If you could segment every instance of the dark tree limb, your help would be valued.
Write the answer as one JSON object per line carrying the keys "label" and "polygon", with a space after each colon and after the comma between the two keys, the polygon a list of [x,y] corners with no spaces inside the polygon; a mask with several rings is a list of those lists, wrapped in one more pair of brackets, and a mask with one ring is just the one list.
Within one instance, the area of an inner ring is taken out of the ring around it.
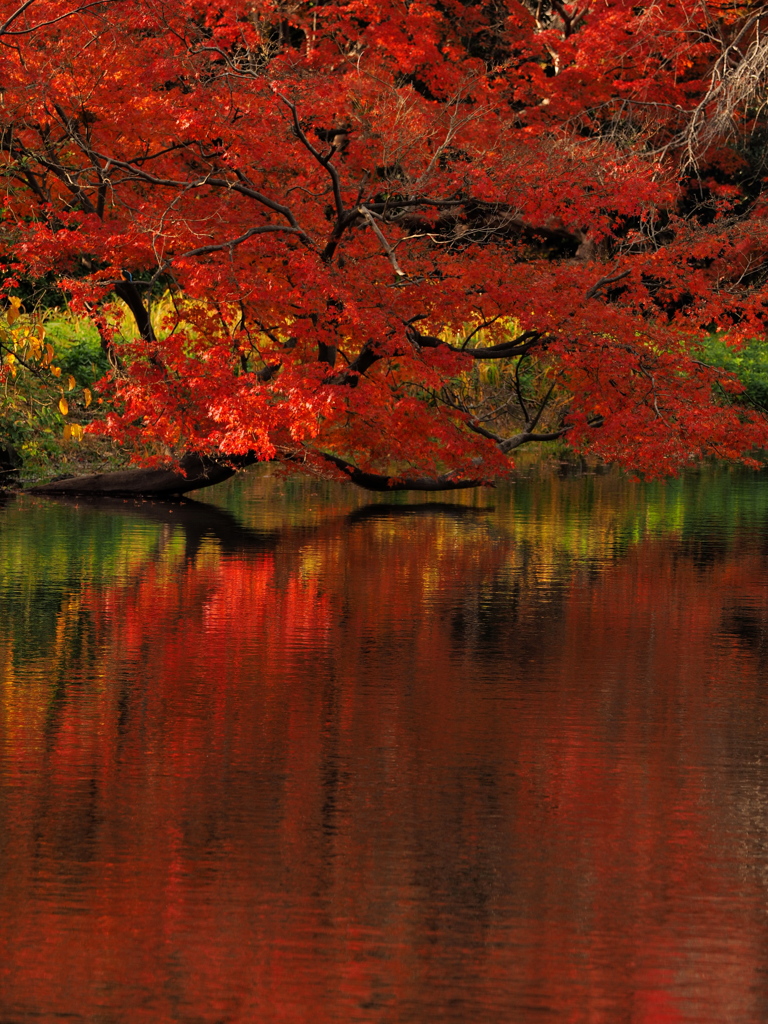
{"label": "dark tree limb", "polygon": [[508,342],[503,342],[493,346],[468,348],[454,346],[437,337],[421,334],[410,325],[408,331],[409,337],[420,348],[433,348],[444,347],[456,352],[460,352],[479,360],[507,359],[524,354],[544,340],[539,331],[529,330]]}
{"label": "dark tree limb", "polygon": [[149,313],[143,301],[138,288],[131,280],[124,280],[116,283],[113,289],[116,295],[124,301],[129,308],[133,316],[140,334],[143,339],[150,342],[156,340]]}
{"label": "dark tree limb", "polygon": [[325,363],[332,368],[335,366],[338,352],[337,346],[327,344],[323,342],[318,342],[318,361]]}
{"label": "dark tree limb", "polygon": [[82,13],[96,7],[102,7],[105,2],[110,3],[117,0],[99,0],[76,7],[55,18],[40,22],[30,28],[19,30],[10,30],[9,26],[19,18],[21,14],[31,6],[37,0],[26,0],[0,27],[0,36],[19,36],[32,34],[40,29],[57,23],[75,14]]}
{"label": "dark tree limb", "polygon": [[325,453],[318,453],[326,460],[348,475],[352,483],[364,489],[377,492],[388,492],[414,490],[421,491],[441,491],[474,488],[483,485],[487,482],[481,479],[456,480],[449,474],[434,478],[399,478],[363,471],[341,458]]}
{"label": "dark tree limb", "polygon": [[168,468],[154,469],[136,469],[66,478],[30,488],[31,493],[45,494],[118,495],[175,496],[225,481],[246,465],[256,461],[255,457],[241,456],[218,460],[195,454],[190,454],[183,457],[177,469]]}
{"label": "dark tree limb", "polygon": [[598,281],[587,290],[585,294],[585,298],[590,299],[590,298],[599,297],[603,289],[609,285],[617,282],[629,276],[630,270],[625,271],[601,277]]}
{"label": "dark tree limb", "polygon": [[497,443],[501,451],[505,454],[525,444],[536,442],[544,442],[556,440],[563,436],[572,428],[568,424],[552,431],[544,433],[536,433],[531,426],[522,432],[510,438],[505,439],[477,422],[470,421],[466,424],[472,431]]}
{"label": "dark tree limb", "polygon": [[[532,330],[524,332],[513,340],[493,346],[468,348],[454,346],[437,337],[421,334],[409,324],[406,331],[408,339],[417,350],[444,348],[454,352],[461,353],[478,360],[506,359],[524,355],[537,346],[544,343],[546,339],[538,331]],[[377,362],[386,357],[387,353],[378,351],[374,340],[368,340],[358,355],[343,372],[328,379],[326,384],[357,386],[359,377]]]}
{"label": "dark tree limb", "polygon": [[337,148],[332,144],[329,154],[322,155],[312,144],[303,129],[299,120],[296,105],[278,91],[277,96],[291,111],[293,130],[296,136],[314,158],[328,173],[331,180],[337,216],[337,227],[341,226],[345,218],[346,212],[342,199],[340,178],[336,167],[330,162]]}
{"label": "dark tree limb", "polygon": [[[38,494],[52,494],[166,497],[177,496],[225,481],[242,469],[259,461],[255,453],[218,459],[192,454],[184,457],[177,468],[138,469],[66,478],[30,488],[30,492]],[[346,473],[352,483],[366,490],[384,492],[411,490],[428,491],[441,491],[474,488],[487,482],[481,479],[455,480],[450,473],[434,478],[400,478],[365,472],[339,457],[317,452],[324,459]]]}
{"label": "dark tree limb", "polygon": [[525,431],[517,435],[502,442],[499,447],[505,454],[525,444],[533,442],[544,442],[556,440],[563,436],[571,429],[570,425],[566,425],[559,429],[544,433],[537,433],[529,431]]}
{"label": "dark tree limb", "polygon": [[7,33],[11,24],[21,16],[21,14],[35,2],[35,0],[25,0],[16,11],[12,13],[0,27],[0,35]]}
{"label": "dark tree limb", "polygon": [[184,259],[217,252],[226,251],[232,252],[235,248],[254,236],[270,233],[304,234],[300,228],[296,228],[289,225],[265,225],[251,228],[241,235],[235,238],[221,243],[205,245],[182,253],[170,260],[165,261],[167,266],[175,259]]}
{"label": "dark tree limb", "polygon": [[383,248],[397,277],[403,277],[407,276],[398,263],[394,250],[377,224],[371,211],[366,206],[359,206],[360,209],[366,221],[373,231]]}
{"label": "dark tree limb", "polygon": [[246,183],[246,176],[236,173],[239,181],[208,175],[200,177],[195,180],[181,180],[158,177],[143,170],[133,162],[126,161],[89,149],[89,153],[111,165],[126,171],[132,176],[148,184],[175,189],[204,188],[221,189],[243,195],[255,200],[267,208],[283,216],[305,242],[312,244],[312,241],[300,227],[290,208],[270,198]]}

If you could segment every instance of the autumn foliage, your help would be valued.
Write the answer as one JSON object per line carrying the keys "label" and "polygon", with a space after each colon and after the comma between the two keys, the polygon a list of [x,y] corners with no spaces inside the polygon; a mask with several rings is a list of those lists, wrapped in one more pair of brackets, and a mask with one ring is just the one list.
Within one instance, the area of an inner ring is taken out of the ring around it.
{"label": "autumn foliage", "polygon": [[[98,327],[114,368],[100,390],[112,409],[100,428],[158,459],[189,453],[282,460],[337,474],[350,465],[389,478],[489,479],[508,472],[511,452],[526,442],[553,439],[649,474],[670,472],[706,455],[748,461],[768,442],[765,414],[739,399],[740,383],[701,357],[700,341],[715,331],[737,346],[766,332],[768,225],[763,189],[761,5],[593,0],[576,5],[533,0],[297,3],[254,0],[215,5],[205,0],[29,0],[20,6],[3,1],[0,8],[3,73],[2,142],[6,292],[16,296],[22,279],[54,281]],[[115,301],[130,309],[134,330],[117,329]]]}

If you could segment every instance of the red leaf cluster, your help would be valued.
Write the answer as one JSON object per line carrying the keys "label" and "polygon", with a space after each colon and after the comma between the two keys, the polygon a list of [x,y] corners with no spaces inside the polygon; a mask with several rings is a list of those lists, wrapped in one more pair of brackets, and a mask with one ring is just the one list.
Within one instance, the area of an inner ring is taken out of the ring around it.
{"label": "red leaf cluster", "polygon": [[[8,259],[27,277],[55,276],[79,311],[94,318],[119,360],[105,387],[115,402],[104,429],[155,453],[253,454],[317,467],[333,454],[367,470],[395,476],[448,473],[489,479],[508,472],[511,451],[529,441],[555,438],[647,474],[674,472],[690,460],[711,455],[750,462],[768,438],[764,414],[733,398],[739,384],[701,359],[700,340],[714,330],[739,339],[763,336],[767,310],[765,170],[747,138],[761,127],[760,111],[738,83],[738,60],[760,52],[760,19],[749,5],[614,0],[582,5],[511,0],[494,3],[374,0],[286,5],[265,0],[212,5],[201,0],[31,0],[21,5],[2,1],[0,11],[4,69],[1,150],[5,173],[3,243]],[[116,295],[132,313],[137,330],[123,339],[105,330]],[[480,371],[502,367],[493,387]]]}

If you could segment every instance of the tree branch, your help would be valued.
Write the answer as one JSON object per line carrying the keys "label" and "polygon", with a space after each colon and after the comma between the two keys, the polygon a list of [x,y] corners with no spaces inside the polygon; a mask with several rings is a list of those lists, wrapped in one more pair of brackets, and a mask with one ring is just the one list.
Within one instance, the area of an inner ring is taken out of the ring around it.
{"label": "tree branch", "polygon": [[18,36],[30,34],[40,29],[57,23],[75,14],[82,13],[94,7],[100,7],[107,3],[117,2],[117,0],[98,0],[73,9],[55,18],[39,23],[28,29],[8,31],[8,27],[27,9],[36,1],[34,0],[26,0],[6,21],[0,28],[0,36]]}
{"label": "tree branch", "polygon": [[527,443],[534,442],[542,442],[555,440],[563,436],[572,428],[568,424],[560,429],[546,433],[534,433],[527,430],[504,441],[499,446],[500,450],[505,454]]}
{"label": "tree branch", "polygon": [[156,339],[149,314],[145,306],[138,289],[132,280],[123,280],[115,283],[113,290],[128,306],[133,316],[140,334],[145,341],[155,341]]}
{"label": "tree branch", "polygon": [[255,456],[240,456],[224,457],[220,460],[197,454],[188,454],[181,459],[178,468],[138,469],[68,478],[30,488],[30,492],[44,494],[81,494],[174,496],[221,482],[231,477],[242,467],[256,461]]}
{"label": "tree branch", "polygon": [[312,244],[312,240],[300,226],[289,207],[271,199],[252,187],[223,178],[208,176],[191,181],[157,177],[130,162],[111,157],[93,150],[93,155],[131,173],[146,183],[169,188],[184,189],[208,187],[225,189],[251,198],[285,218],[304,242]]}
{"label": "tree branch", "polygon": [[[244,468],[260,461],[253,452],[242,455],[217,458],[195,454],[188,454],[182,458],[177,468],[137,469],[67,478],[30,488],[30,492],[42,494],[85,494],[120,495],[176,496],[222,482]],[[484,485],[488,482],[481,479],[454,480],[451,473],[435,478],[391,478],[380,474],[364,472],[345,460],[322,452],[313,452],[349,475],[351,482],[364,489],[379,492],[412,490],[435,491],[466,489]],[[298,461],[288,456],[286,462]]]}
{"label": "tree branch", "polygon": [[0,27],[0,35],[9,34],[8,31],[9,26],[23,14],[36,0],[25,0],[17,10],[9,16],[6,20]]}
{"label": "tree branch", "polygon": [[366,206],[360,205],[359,209],[381,243],[392,266],[395,273],[398,277],[403,277],[407,276],[398,263],[395,253],[378,225],[377,225],[371,212]]}
{"label": "tree branch", "polygon": [[288,107],[291,112],[294,131],[297,137],[314,158],[328,173],[331,179],[337,215],[337,222],[336,229],[339,233],[345,218],[346,212],[342,201],[340,179],[337,169],[330,161],[336,149],[332,144],[329,154],[324,157],[311,143],[299,122],[296,105],[281,93],[277,92],[278,98]]}
{"label": "tree branch", "polygon": [[545,339],[536,329],[527,331],[510,341],[487,347],[466,348],[453,346],[439,338],[432,336],[420,334],[416,329],[409,325],[408,330],[413,341],[421,348],[435,348],[444,346],[455,352],[463,353],[480,360],[503,359],[525,354]]}
{"label": "tree branch", "polygon": [[[301,229],[286,225],[267,225],[250,229],[240,236],[227,242],[202,246],[183,253],[172,259],[181,259],[226,250],[230,251],[251,237],[262,234],[277,232],[301,234]],[[169,265],[173,260],[168,260],[165,265]]]}
{"label": "tree branch", "polygon": [[599,279],[593,286],[589,288],[585,294],[585,299],[590,299],[598,296],[601,290],[607,285],[612,284],[627,277],[631,271],[627,270],[613,275],[605,276]]}
{"label": "tree branch", "polygon": [[379,492],[414,490],[423,491],[436,491],[466,489],[484,485],[487,482],[481,479],[455,480],[452,474],[446,474],[436,478],[397,478],[363,471],[345,460],[323,452],[317,452],[321,457],[334,465],[349,476],[351,482],[364,489]]}
{"label": "tree branch", "polygon": [[558,381],[554,380],[541,402],[535,415],[531,421],[526,422],[526,432],[531,432],[535,429],[552,394]]}

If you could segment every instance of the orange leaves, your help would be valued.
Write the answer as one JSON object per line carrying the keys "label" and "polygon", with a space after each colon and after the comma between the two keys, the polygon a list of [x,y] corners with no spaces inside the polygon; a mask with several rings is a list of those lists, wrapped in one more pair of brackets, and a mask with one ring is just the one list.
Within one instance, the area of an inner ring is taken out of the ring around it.
{"label": "orange leaves", "polygon": [[13,295],[9,300],[9,307],[6,314],[6,318],[9,325],[12,326],[20,316],[21,299]]}

